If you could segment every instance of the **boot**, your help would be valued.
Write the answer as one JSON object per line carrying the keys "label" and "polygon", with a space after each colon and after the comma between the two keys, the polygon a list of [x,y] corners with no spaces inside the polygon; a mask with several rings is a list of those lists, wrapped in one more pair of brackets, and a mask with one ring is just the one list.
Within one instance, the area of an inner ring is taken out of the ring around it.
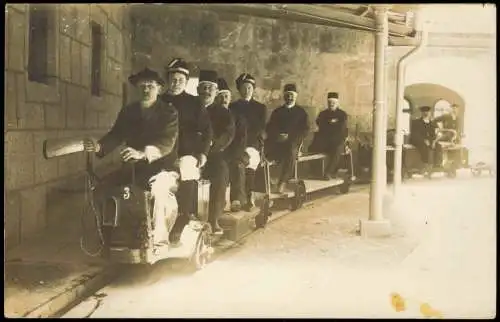
{"label": "boot", "polygon": [[239,212],[241,209],[241,202],[239,200],[235,200],[231,202],[231,206],[230,208],[231,212]]}
{"label": "boot", "polygon": [[253,208],[255,206],[253,201],[252,194],[253,193],[250,193],[244,206],[244,210],[248,212],[250,212]]}
{"label": "boot", "polygon": [[222,228],[217,221],[212,225],[212,230],[214,235],[222,235],[224,231],[223,230]]}

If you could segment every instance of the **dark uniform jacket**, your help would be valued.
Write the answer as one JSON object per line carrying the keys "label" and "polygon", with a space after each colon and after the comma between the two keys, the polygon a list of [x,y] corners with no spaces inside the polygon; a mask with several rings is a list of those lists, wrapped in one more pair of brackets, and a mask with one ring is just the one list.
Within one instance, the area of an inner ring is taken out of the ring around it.
{"label": "dark uniform jacket", "polygon": [[291,108],[289,108],[283,105],[284,106],[279,107],[272,112],[271,116],[266,128],[268,141],[272,144],[277,143],[281,133],[287,133],[288,137],[287,141],[293,145],[298,146],[308,134],[309,128],[308,116],[305,110],[301,107],[297,105]]}
{"label": "dark uniform jacket", "polygon": [[421,118],[420,118],[413,121],[411,126],[411,130],[410,137],[412,144],[423,144],[424,140],[428,140],[431,144],[436,138],[436,131],[437,127],[436,123],[431,121],[427,123]]}
{"label": "dark uniform jacket", "polygon": [[139,102],[132,103],[126,106],[121,109],[112,128],[99,142],[101,146],[101,150],[97,155],[101,158],[123,143],[130,147],[144,152],[145,147],[151,145],[157,147],[160,151],[163,157],[149,164],[140,161],[137,165],[137,171],[145,170],[152,173],[163,169],[170,170],[174,169],[174,164],[177,158],[178,124],[178,113],[172,104],[165,103],[159,99],[150,107],[146,109],[142,109]]}
{"label": "dark uniform jacket", "polygon": [[[318,125],[318,131],[315,135],[313,142],[311,145],[310,150],[314,151],[325,152],[329,149],[344,141],[348,134],[347,121],[347,113],[339,108],[333,110],[329,108],[320,112],[316,120],[316,124]],[[330,123],[333,119],[338,120],[334,123]]]}
{"label": "dark uniform jacket", "polygon": [[231,143],[233,139],[235,132],[235,125],[233,117],[231,112],[227,109],[217,104],[213,104],[205,108],[207,111],[210,118],[211,126],[213,131],[212,144],[209,151],[209,155],[218,154],[223,153],[226,149]]}
{"label": "dark uniform jacket", "polygon": [[179,148],[178,150],[179,156],[190,155],[198,156],[200,154],[208,154],[213,134],[210,121],[207,110],[202,107],[197,97],[189,94],[184,91],[180,94],[175,96],[168,94],[162,95],[162,99],[173,104],[177,110],[179,115]]}
{"label": "dark uniform jacket", "polygon": [[242,115],[235,113],[231,110],[230,110],[232,114],[234,122],[235,128],[234,137],[230,145],[226,148],[225,153],[226,158],[228,161],[245,160],[245,150],[247,146],[247,124],[245,119]]}
{"label": "dark uniform jacket", "polygon": [[266,106],[263,104],[258,102],[252,98],[250,101],[248,101],[241,99],[231,103],[230,108],[234,113],[241,116],[245,119],[247,126],[247,139],[246,146],[253,147],[259,151],[262,147],[264,139],[264,134],[266,126],[267,110]]}

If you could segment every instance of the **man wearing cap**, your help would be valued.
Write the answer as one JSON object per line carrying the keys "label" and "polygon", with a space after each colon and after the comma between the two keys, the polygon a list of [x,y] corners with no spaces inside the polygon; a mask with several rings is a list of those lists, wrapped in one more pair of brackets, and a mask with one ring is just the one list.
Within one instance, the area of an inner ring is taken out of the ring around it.
{"label": "man wearing cap", "polygon": [[[201,70],[199,78],[198,93],[203,107],[208,111],[213,131],[212,143],[209,150],[206,167],[203,172],[203,176],[210,180],[209,203],[209,221],[215,234],[222,234],[223,231],[218,222],[218,218],[222,215],[225,207],[226,190],[229,180],[228,166],[227,165],[225,151],[232,141],[235,133],[235,127],[233,118],[231,113],[227,107],[230,101],[230,92],[224,79],[217,79],[217,72],[210,70]],[[219,96],[217,102],[214,101],[217,95]],[[218,87],[220,83],[221,88]]]}
{"label": "man wearing cap", "polygon": [[340,156],[344,147],[344,142],[348,134],[347,121],[347,113],[340,108],[338,92],[329,92],[327,95],[327,108],[320,112],[316,120],[318,131],[315,135],[309,151],[317,153],[325,153],[328,157],[328,162],[325,168],[325,179],[330,179],[337,174],[335,174]]}
{"label": "man wearing cap", "polygon": [[284,98],[285,104],[277,108],[272,112],[266,128],[267,137],[265,145],[266,155],[269,160],[274,160],[281,164],[281,173],[279,177],[277,193],[283,193],[287,183],[292,177],[294,168],[301,143],[308,134],[309,128],[308,116],[305,110],[296,104],[297,94],[297,89],[295,84],[288,84],[284,86]]}
{"label": "man wearing cap", "polygon": [[[94,151],[98,157],[102,158],[124,143],[125,147],[120,154],[123,162],[135,164],[135,183],[145,189],[151,189],[154,195],[156,191],[163,191],[160,195],[155,195],[155,200],[162,198],[169,191],[173,193],[178,176],[175,170],[175,164],[177,157],[178,127],[178,114],[173,105],[158,99],[159,94],[164,82],[156,72],[147,68],[129,77],[130,83],[138,88],[141,94],[140,101],[129,104],[121,109],[111,130],[98,141],[91,138],[84,139],[84,147],[86,151]],[[102,181],[117,184],[132,184],[132,169],[122,168],[116,172],[112,173]],[[177,216],[177,209],[173,217],[164,220],[172,223]],[[168,226],[165,238],[167,243],[171,225]],[[159,184],[161,189],[155,189]]]}
{"label": "man wearing cap", "polygon": [[225,150],[225,155],[229,170],[230,197],[231,203],[231,212],[237,212],[241,210],[241,204],[245,202],[246,191],[245,188],[245,169],[249,162],[248,154],[244,151],[247,147],[247,136],[248,126],[245,119],[242,114],[237,113],[231,109],[231,102],[232,94],[227,84],[224,79],[219,78],[219,93],[217,97],[217,103],[230,111],[234,121],[235,127],[235,131],[233,139],[231,143]]}
{"label": "man wearing cap", "polygon": [[196,210],[197,196],[197,181],[200,177],[200,168],[203,167],[207,160],[207,156],[212,138],[212,131],[209,117],[207,111],[201,107],[197,97],[189,94],[185,90],[190,73],[187,62],[180,58],[174,58],[169,64],[166,69],[167,81],[166,88],[166,92],[161,98],[166,102],[172,103],[178,111],[179,117],[179,146],[178,150],[179,158],[180,182],[177,194],[179,205],[180,218],[176,223],[171,236],[172,241],[178,241],[184,227],[188,223],[189,218],[194,219]]}
{"label": "man wearing cap", "polygon": [[410,140],[411,144],[415,146],[421,157],[421,159],[424,164],[424,169],[426,176],[430,176],[433,167],[434,147],[436,142],[438,126],[431,120],[431,108],[428,106],[422,106],[420,109],[422,116],[412,122],[411,127]]}
{"label": "man wearing cap", "polygon": [[236,80],[236,86],[240,94],[241,98],[230,105],[230,109],[238,118],[235,122],[245,122],[247,127],[246,132],[246,143],[239,141],[241,145],[240,154],[234,156],[230,165],[230,180],[231,190],[230,195],[232,211],[239,211],[243,205],[246,210],[250,210],[253,206],[252,194],[254,183],[255,172],[260,162],[260,154],[263,148],[267,114],[267,109],[265,105],[255,100],[253,96],[256,84],[255,78],[251,75],[247,73],[242,73]]}

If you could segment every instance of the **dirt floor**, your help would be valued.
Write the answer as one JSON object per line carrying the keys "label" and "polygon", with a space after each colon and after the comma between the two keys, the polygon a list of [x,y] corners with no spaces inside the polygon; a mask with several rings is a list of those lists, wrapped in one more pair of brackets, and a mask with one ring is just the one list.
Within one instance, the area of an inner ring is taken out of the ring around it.
{"label": "dirt floor", "polygon": [[392,224],[393,233],[390,238],[364,239],[356,233],[359,219],[368,218],[368,191],[353,192],[347,195],[317,200],[313,205],[292,213],[247,237],[240,245],[219,256],[203,270],[193,274],[184,273],[182,260],[169,260],[151,267],[135,267],[108,286],[67,313],[65,317],[304,317],[465,317],[493,317],[496,313],[496,224],[496,181],[492,178],[458,178],[454,180],[437,178],[430,181],[417,179],[405,185],[396,203],[387,198],[385,211]]}

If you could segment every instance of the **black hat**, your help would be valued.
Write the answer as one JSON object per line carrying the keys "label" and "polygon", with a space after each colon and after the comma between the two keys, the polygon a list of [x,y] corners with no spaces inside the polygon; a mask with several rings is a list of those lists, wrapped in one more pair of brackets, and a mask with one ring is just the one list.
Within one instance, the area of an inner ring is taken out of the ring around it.
{"label": "black hat", "polygon": [[420,111],[425,112],[427,112],[431,110],[431,107],[427,106],[422,106],[421,108],[420,106]]}
{"label": "black hat", "polygon": [[200,70],[199,77],[199,83],[206,82],[208,82],[213,83],[217,85],[217,72],[212,70]]}
{"label": "black hat", "polygon": [[179,72],[187,76],[188,78],[190,73],[188,65],[186,61],[185,61],[181,58],[174,58],[168,65],[166,68],[167,73]]}
{"label": "black hat", "polygon": [[293,92],[297,93],[297,89],[296,84],[286,84],[284,87],[284,92]]}
{"label": "black hat", "polygon": [[238,89],[243,83],[249,83],[253,85],[255,88],[256,83],[255,78],[251,75],[247,73],[242,73],[236,80],[236,85]]}
{"label": "black hat", "polygon": [[218,88],[219,92],[225,91],[229,91],[230,93],[230,90],[226,81],[224,78],[218,78],[217,80]]}
{"label": "black hat", "polygon": [[145,69],[135,74],[131,75],[128,79],[131,84],[135,86],[139,81],[144,80],[152,80],[163,86],[165,83],[164,81],[158,73],[148,68],[145,68]]}
{"label": "black hat", "polygon": [[339,98],[339,94],[336,92],[328,92],[327,98],[334,98],[338,99]]}

